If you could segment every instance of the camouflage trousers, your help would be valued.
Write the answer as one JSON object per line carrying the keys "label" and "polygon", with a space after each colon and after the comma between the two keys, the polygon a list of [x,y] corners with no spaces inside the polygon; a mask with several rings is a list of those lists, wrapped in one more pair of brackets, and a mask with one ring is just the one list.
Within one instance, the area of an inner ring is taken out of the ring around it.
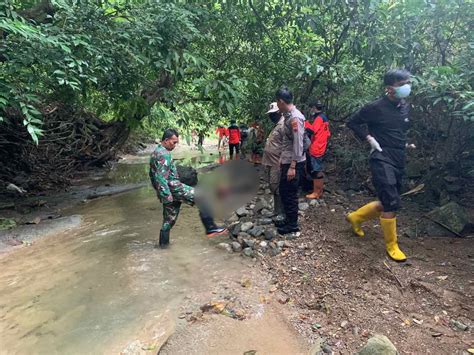
{"label": "camouflage trousers", "polygon": [[169,203],[163,204],[163,220],[162,231],[169,231],[175,224],[177,220],[182,202],[192,205],[194,205],[195,201],[195,192],[193,187],[184,184],[180,184],[179,186],[172,187],[171,191],[173,198],[173,202]]}

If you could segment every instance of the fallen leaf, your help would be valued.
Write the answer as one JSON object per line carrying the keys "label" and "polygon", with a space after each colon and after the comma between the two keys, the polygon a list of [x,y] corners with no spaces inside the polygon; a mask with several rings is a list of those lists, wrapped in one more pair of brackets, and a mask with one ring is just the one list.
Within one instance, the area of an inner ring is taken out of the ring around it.
{"label": "fallen leaf", "polygon": [[422,191],[425,186],[425,184],[421,184],[417,186],[413,189],[409,191],[402,194],[401,196],[405,196],[418,193],[418,192]]}
{"label": "fallen leaf", "polygon": [[241,286],[246,288],[250,288],[251,287],[251,283],[250,279],[246,278],[243,278],[241,281]]}

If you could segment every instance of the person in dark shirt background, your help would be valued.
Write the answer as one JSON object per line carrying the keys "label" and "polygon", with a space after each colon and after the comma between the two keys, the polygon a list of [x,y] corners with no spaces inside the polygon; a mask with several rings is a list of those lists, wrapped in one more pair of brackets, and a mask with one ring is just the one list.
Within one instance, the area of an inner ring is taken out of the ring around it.
{"label": "person in dark shirt background", "polygon": [[384,75],[385,96],[363,107],[351,117],[347,125],[362,140],[366,140],[371,148],[369,162],[373,184],[376,190],[378,201],[374,201],[347,215],[347,220],[351,223],[354,233],[361,237],[365,235],[360,225],[366,221],[379,217],[385,240],[387,253],[394,261],[406,261],[406,256],[399,248],[397,241],[396,214],[400,206],[400,192],[405,163],[406,133],[409,126],[409,107],[405,100],[411,92],[410,73],[402,69],[391,69]]}

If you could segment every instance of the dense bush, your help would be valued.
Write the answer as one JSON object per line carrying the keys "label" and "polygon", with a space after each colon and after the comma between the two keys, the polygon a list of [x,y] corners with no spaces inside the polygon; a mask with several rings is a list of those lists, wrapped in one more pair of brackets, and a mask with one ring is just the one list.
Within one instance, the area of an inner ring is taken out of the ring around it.
{"label": "dense bush", "polygon": [[[188,131],[209,129],[231,118],[250,121],[262,116],[277,87],[286,83],[295,91],[298,106],[303,107],[316,96],[323,101],[332,120],[333,129],[342,126],[346,118],[359,107],[382,93],[381,76],[389,67],[405,67],[413,73],[416,83],[411,101],[414,120],[413,138],[421,149],[425,166],[453,163],[466,174],[472,169],[473,141],[473,55],[472,20],[474,13],[472,1],[463,0],[387,1],[348,1],[330,0],[317,2],[299,1],[202,1],[182,0],[170,1],[126,0],[87,2],[68,0],[17,1],[3,0],[0,12],[0,132],[15,120],[15,130],[22,126],[33,141],[40,144],[45,115],[59,102],[73,109],[87,111],[108,122],[123,122],[121,129],[141,129],[156,135],[164,126],[175,125]],[[6,138],[0,138],[0,152],[8,152]]]}

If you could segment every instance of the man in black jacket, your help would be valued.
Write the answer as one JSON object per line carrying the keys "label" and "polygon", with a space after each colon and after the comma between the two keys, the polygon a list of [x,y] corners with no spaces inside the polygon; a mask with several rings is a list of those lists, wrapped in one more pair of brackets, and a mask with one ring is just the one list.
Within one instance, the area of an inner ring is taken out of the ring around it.
{"label": "man in black jacket", "polygon": [[384,77],[385,91],[385,96],[361,108],[356,114],[352,116],[347,125],[360,139],[365,140],[370,144],[371,150],[369,161],[374,186],[379,200],[370,203],[349,214],[346,219],[351,223],[354,233],[361,237],[365,235],[360,224],[371,219],[379,217],[385,240],[387,253],[395,261],[405,261],[407,256],[398,248],[396,225],[396,213],[400,206],[400,192],[405,163],[406,133],[409,126],[409,108],[405,99],[411,92],[410,74],[407,70],[395,69],[387,72]]}

